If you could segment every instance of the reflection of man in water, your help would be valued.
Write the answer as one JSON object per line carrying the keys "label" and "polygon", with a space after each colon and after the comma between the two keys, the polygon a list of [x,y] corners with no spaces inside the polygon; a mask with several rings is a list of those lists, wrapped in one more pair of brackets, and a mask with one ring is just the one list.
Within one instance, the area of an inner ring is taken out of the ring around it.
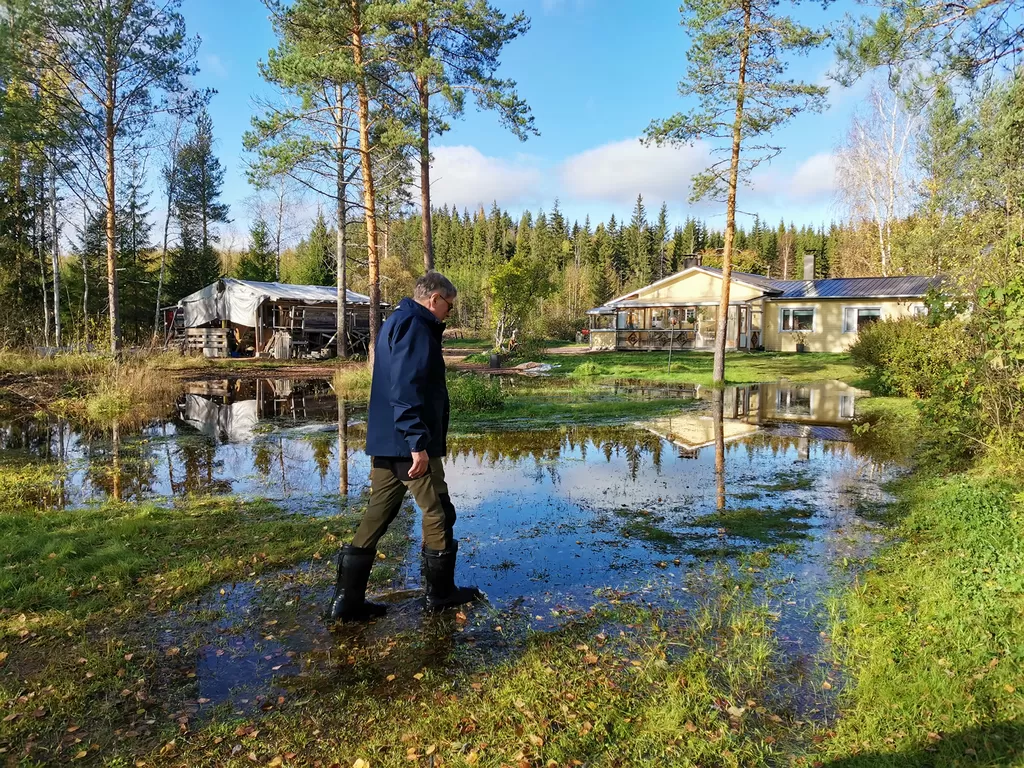
{"label": "reflection of man in water", "polygon": [[434,611],[466,603],[482,595],[475,587],[456,587],[454,580],[458,542],[452,537],[456,514],[445,483],[442,458],[445,454],[449,417],[449,403],[441,344],[442,332],[457,291],[450,281],[438,272],[430,272],[417,280],[413,299],[403,299],[381,329],[375,353],[368,418],[366,448],[372,462],[370,502],[353,540],[340,554],[337,583],[329,614],[332,620],[361,621],[384,615],[387,606],[365,601],[365,590],[379,541],[399,511],[407,491],[411,491],[422,514],[423,558],[427,608]]}

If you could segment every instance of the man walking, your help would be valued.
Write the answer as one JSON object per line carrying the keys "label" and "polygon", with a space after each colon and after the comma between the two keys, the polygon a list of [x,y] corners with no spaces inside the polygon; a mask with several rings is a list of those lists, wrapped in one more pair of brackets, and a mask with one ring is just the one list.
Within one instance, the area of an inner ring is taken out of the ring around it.
{"label": "man walking", "polygon": [[386,605],[365,601],[366,584],[376,555],[376,545],[398,513],[407,491],[411,492],[422,514],[424,571],[427,609],[433,612],[469,602],[483,595],[476,587],[456,587],[454,580],[458,542],[452,537],[456,514],[445,482],[443,464],[449,420],[449,404],[441,342],[446,320],[457,292],[449,279],[432,270],[417,280],[413,299],[404,298],[381,328],[375,353],[368,416],[366,451],[372,458],[370,502],[351,544],[345,546],[339,555],[338,576],[329,614],[330,620],[365,621],[386,614]]}

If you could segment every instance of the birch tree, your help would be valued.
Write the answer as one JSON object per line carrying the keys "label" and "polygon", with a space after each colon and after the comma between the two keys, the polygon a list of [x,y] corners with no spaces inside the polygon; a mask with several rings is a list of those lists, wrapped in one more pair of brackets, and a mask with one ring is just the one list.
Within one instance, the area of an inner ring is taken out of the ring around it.
{"label": "birch tree", "polygon": [[900,98],[890,90],[873,87],[861,110],[853,116],[845,142],[837,153],[837,177],[840,198],[845,205],[852,222],[869,221],[874,231],[881,274],[888,277],[893,271],[893,229],[895,224],[910,212],[912,205],[912,189],[907,169],[913,158],[914,140],[919,120],[906,111]]}
{"label": "birch tree", "polygon": [[[693,199],[713,198],[727,203],[722,268],[722,288],[716,334],[713,382],[723,384],[731,272],[736,228],[736,205],[738,186],[759,164],[777,155],[782,149],[765,141],[775,129],[803,111],[823,111],[828,88],[787,78],[790,57],[808,53],[826,40],[825,32],[804,26],[780,12],[781,0],[683,0],[682,24],[691,34],[686,77],[679,85],[681,95],[697,97],[698,107],[649,124],[644,140],[657,144],[691,144],[700,139],[715,141],[714,151],[727,155],[694,178]],[[786,2],[795,9],[799,2]]]}

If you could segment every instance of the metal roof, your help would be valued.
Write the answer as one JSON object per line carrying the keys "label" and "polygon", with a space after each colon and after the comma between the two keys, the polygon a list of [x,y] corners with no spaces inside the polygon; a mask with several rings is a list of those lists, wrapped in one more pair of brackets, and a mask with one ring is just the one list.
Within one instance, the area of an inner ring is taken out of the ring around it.
{"label": "metal roof", "polygon": [[[767,299],[775,300],[902,298],[922,298],[931,287],[939,287],[942,278],[923,276],[832,278],[809,281],[777,280],[751,273],[733,271],[730,278],[763,290]],[[601,307],[590,310],[587,314],[602,314],[612,312],[620,308],[650,306],[693,306],[694,302],[682,302],[658,300],[626,300],[626,296],[633,296],[652,286],[647,286],[615,299],[611,300]],[[689,269],[698,269],[721,277],[722,269],[700,266]],[[675,275],[657,282],[665,282]]]}
{"label": "metal roof", "polygon": [[836,278],[807,281],[770,281],[781,292],[771,297],[777,300],[795,299],[840,298],[914,298],[924,296],[930,288],[939,286],[941,280],[937,277],[915,276],[902,276],[900,277],[878,277]]}
{"label": "metal roof", "polygon": [[[779,281],[773,280],[765,276],[761,275],[733,270],[731,273],[731,279],[741,282],[744,282],[763,289],[769,293],[776,293],[779,289],[775,286]],[[719,268],[701,266],[701,269],[721,277],[723,271]]]}

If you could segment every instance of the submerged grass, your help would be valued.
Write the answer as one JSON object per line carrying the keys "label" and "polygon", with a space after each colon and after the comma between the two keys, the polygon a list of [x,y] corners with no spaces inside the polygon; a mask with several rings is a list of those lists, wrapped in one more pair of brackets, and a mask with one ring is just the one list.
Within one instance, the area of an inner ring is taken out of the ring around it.
{"label": "submerged grass", "polygon": [[[653,611],[627,604],[598,604],[589,613],[550,633],[529,633],[508,658],[493,665],[482,665],[444,653],[464,622],[450,617],[423,627],[418,634],[442,651],[435,661],[409,669],[399,677],[380,668],[382,657],[402,652],[381,646],[348,649],[335,664],[309,667],[289,685],[288,693],[256,717],[224,709],[202,721],[158,712],[148,700],[137,703],[139,662],[167,664],[161,657],[123,660],[125,648],[117,647],[110,660],[88,659],[85,666],[117,678],[115,668],[129,668],[123,676],[131,707],[149,711],[156,724],[145,737],[125,740],[91,730],[82,746],[89,757],[115,763],[128,759],[149,765],[362,765],[382,766],[509,765],[763,765],[794,744],[799,730],[784,707],[762,700],[760,694],[779,672],[771,662],[777,647],[769,611],[749,597],[749,589],[722,571],[712,577],[708,597],[688,614]],[[69,758],[79,746],[66,745],[64,755]],[[91,723],[74,721],[83,733]]]}
{"label": "submerged grass", "polygon": [[805,521],[813,516],[814,509],[799,507],[772,508],[768,507],[742,507],[709,514],[697,518],[690,524],[695,527],[720,529],[728,535],[764,543],[806,538],[812,526]]}
{"label": "submerged grass", "polygon": [[833,605],[832,627],[839,661],[845,664],[851,679],[832,738],[825,740],[820,759],[828,766],[876,768],[916,765],[1024,765],[1024,587],[1024,489],[1019,479],[993,478],[981,471],[942,478],[924,477],[906,479],[896,489],[902,518],[896,530],[898,540],[879,556],[872,571]]}

